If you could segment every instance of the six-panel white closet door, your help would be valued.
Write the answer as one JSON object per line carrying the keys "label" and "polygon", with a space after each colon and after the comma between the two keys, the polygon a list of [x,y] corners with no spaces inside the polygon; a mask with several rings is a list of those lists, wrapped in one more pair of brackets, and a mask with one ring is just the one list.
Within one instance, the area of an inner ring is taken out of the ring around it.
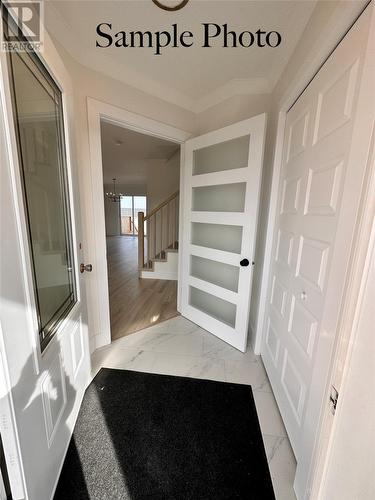
{"label": "six-panel white closet door", "polygon": [[325,391],[351,248],[365,165],[358,163],[350,159],[360,84],[368,32],[369,16],[365,14],[351,30],[287,114],[277,220],[275,234],[265,327],[263,338],[262,357],[297,459],[296,493],[302,498],[308,475]]}
{"label": "six-panel white closet door", "polygon": [[182,248],[183,255],[181,311],[183,315],[241,351],[246,351],[249,312],[259,195],[266,116],[263,114],[185,142],[185,161],[183,174],[184,198],[183,222],[184,232]]}

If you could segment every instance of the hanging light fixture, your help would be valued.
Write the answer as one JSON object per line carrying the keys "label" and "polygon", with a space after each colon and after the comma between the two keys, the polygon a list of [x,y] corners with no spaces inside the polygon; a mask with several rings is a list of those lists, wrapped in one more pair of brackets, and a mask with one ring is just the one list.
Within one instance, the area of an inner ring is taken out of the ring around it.
{"label": "hanging light fixture", "polygon": [[113,178],[113,192],[106,192],[106,195],[109,200],[115,203],[116,203],[120,202],[121,198],[124,195],[121,193],[116,193],[116,178]]}

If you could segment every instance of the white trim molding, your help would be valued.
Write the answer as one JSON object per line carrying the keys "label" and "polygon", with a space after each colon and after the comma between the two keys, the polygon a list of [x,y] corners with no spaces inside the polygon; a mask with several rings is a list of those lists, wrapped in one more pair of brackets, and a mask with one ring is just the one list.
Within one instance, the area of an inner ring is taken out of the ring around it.
{"label": "white trim molding", "polygon": [[240,79],[236,78],[231,80],[224,84],[216,88],[211,92],[206,94],[194,102],[191,108],[191,110],[197,114],[205,111],[210,108],[223,102],[230,98],[237,96],[271,94],[274,86],[265,78],[248,78]]}

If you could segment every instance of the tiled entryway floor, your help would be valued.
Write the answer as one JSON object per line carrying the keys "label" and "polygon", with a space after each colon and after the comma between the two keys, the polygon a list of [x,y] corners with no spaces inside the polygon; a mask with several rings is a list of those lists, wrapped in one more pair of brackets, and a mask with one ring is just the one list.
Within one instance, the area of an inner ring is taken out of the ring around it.
{"label": "tiled entryway floor", "polygon": [[273,483],[277,500],[295,500],[292,483],[294,479],[296,462],[265,371],[260,357],[255,355],[251,350],[243,354],[183,317],[179,316],[115,341],[109,346],[99,349],[93,353],[92,360],[93,375],[102,367],[113,368],[224,381],[235,383],[248,384],[252,386]]}

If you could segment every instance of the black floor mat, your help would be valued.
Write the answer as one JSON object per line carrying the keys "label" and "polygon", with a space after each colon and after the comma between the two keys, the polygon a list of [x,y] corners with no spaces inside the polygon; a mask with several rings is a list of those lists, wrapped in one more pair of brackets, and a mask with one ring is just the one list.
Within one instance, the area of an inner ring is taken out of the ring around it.
{"label": "black floor mat", "polygon": [[237,499],[250,500],[274,500],[274,495],[251,387],[244,385],[111,369],[102,369],[87,389],[55,494],[54,500],[228,500]]}

